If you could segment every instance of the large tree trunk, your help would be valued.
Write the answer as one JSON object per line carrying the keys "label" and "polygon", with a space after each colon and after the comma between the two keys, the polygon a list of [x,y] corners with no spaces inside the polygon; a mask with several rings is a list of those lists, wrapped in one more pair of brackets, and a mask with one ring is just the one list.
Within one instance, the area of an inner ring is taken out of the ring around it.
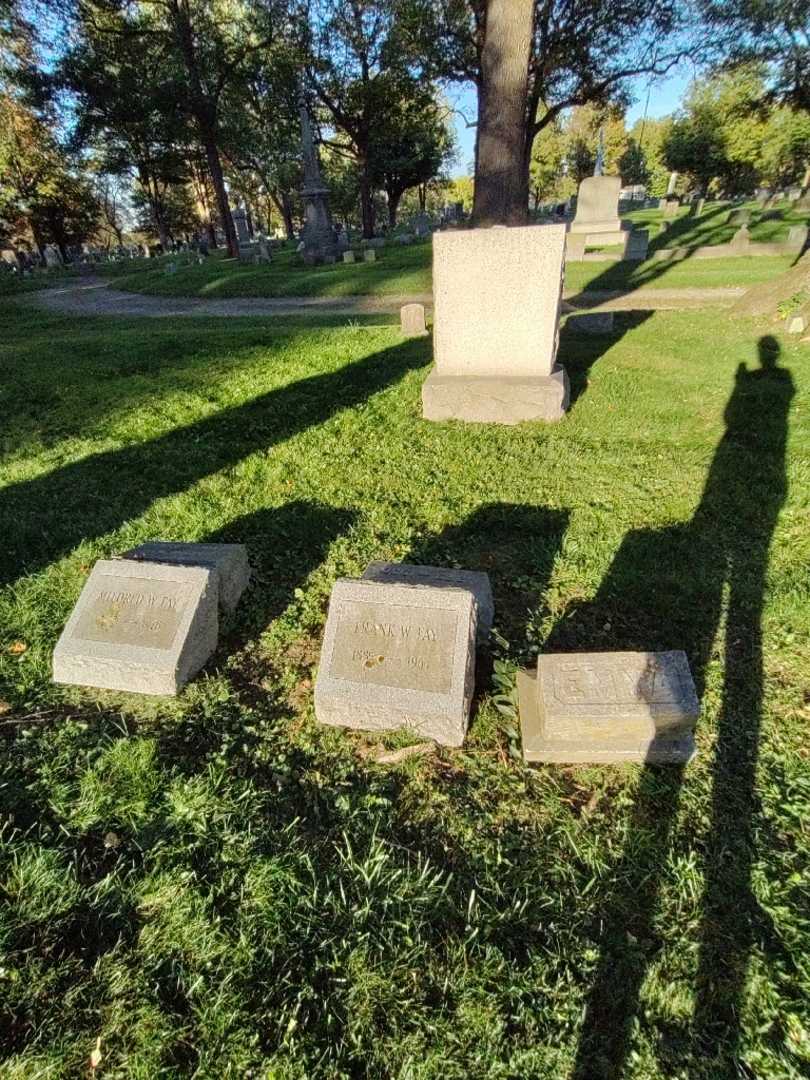
{"label": "large tree trunk", "polygon": [[526,151],[526,119],[529,67],[533,30],[534,0],[488,0],[484,42],[481,59],[481,85],[479,89],[479,114],[473,220],[475,226],[526,224],[528,214],[528,173]]}
{"label": "large tree trunk", "polygon": [[362,234],[364,239],[371,239],[374,235],[374,211],[372,186],[368,176],[366,163],[361,160],[359,181],[362,227]]}
{"label": "large tree trunk", "polygon": [[292,210],[292,204],[289,192],[272,190],[268,188],[272,200],[280,214],[283,220],[286,236],[288,241],[295,241],[295,231]]}
{"label": "large tree trunk", "polygon": [[396,227],[397,221],[398,209],[403,193],[401,190],[395,190],[387,189],[388,205],[389,226],[392,230]]}
{"label": "large tree trunk", "polygon": [[200,74],[194,37],[187,6],[176,0],[170,0],[170,9],[179,46],[185,63],[190,89],[190,107],[198,126],[200,138],[203,145],[229,255],[235,259],[239,256],[238,243],[230,209],[216,136],[216,104],[205,95]]}

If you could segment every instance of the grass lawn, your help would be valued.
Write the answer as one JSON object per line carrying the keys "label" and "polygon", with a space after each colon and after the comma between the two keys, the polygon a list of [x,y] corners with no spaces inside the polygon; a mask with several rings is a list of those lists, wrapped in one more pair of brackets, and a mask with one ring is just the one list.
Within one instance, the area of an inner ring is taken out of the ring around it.
{"label": "grass lawn", "polygon": [[[602,339],[563,330],[560,354],[572,377],[574,403],[562,423],[505,428],[421,421],[419,392],[431,354],[428,340],[401,341],[396,329],[241,320],[81,320],[52,316],[4,301],[0,305],[0,730],[1,736],[0,1072],[5,1080],[89,1076],[89,1052],[100,1047],[99,1077],[391,1078],[402,1080],[798,1077],[810,1071],[810,984],[808,724],[810,720],[810,360],[805,345],[771,336],[771,327],[715,311],[617,316],[615,334]],[[394,766],[374,764],[377,749],[403,742],[318,727],[312,713],[312,686],[329,591],[337,575],[358,575],[372,558],[486,569],[495,588],[497,632],[480,664],[468,743]],[[205,672],[176,699],[153,699],[49,684],[50,654],[94,561],[150,538],[246,542],[256,573]],[[544,649],[561,649],[686,648],[702,699],[698,758],[686,768],[524,768],[510,698],[513,671]]]}
{"label": "grass lawn", "polygon": [[[307,268],[293,251],[277,252],[271,265],[254,266],[213,255],[202,265],[179,266],[176,273],[166,274],[165,265],[170,257],[138,262],[126,275],[120,276],[120,266],[110,265],[101,268],[114,287],[133,292],[164,296],[195,296],[212,298],[251,297],[319,296],[332,298],[362,295],[405,295],[431,292],[431,244],[421,243],[407,247],[389,247],[378,253],[376,263]],[[660,261],[640,263],[578,262],[566,267],[566,288],[578,290],[630,290],[641,287],[710,287],[718,285],[748,285],[765,280],[792,265],[793,257],[757,257],[683,261],[670,264]]]}

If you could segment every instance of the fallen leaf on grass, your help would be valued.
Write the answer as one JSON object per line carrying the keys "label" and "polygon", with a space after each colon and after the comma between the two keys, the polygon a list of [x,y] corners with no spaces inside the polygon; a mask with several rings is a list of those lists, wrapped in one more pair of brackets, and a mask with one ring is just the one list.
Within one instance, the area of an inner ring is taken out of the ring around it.
{"label": "fallen leaf on grass", "polygon": [[90,1066],[91,1070],[95,1070],[100,1065],[102,1060],[101,1045],[101,1039],[99,1036],[96,1041],[96,1045],[90,1055]]}
{"label": "fallen leaf on grass", "polygon": [[369,758],[376,764],[387,764],[385,765],[397,764],[412,757],[424,755],[432,752],[435,748],[435,744],[431,741],[408,746],[394,751],[382,753],[381,755]]}
{"label": "fallen leaf on grass", "polygon": [[7,650],[11,655],[19,655],[27,651],[28,645],[20,641],[16,641],[10,645]]}
{"label": "fallen leaf on grass", "polygon": [[0,715],[3,715],[11,711],[12,707],[10,703],[4,700],[0,700]]}

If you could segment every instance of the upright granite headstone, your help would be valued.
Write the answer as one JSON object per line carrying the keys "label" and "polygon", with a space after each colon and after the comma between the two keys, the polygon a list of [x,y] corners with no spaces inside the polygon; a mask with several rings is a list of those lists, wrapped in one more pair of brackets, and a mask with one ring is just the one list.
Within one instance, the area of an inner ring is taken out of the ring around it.
{"label": "upright granite headstone", "polygon": [[354,264],[356,260],[354,252],[350,251],[344,251],[342,255],[342,259],[343,263],[348,264]]}
{"label": "upright granite headstone", "polygon": [[536,673],[522,671],[518,676],[518,695],[524,759],[528,762],[595,763],[630,761],[654,763],[686,763],[694,754],[693,729],[699,713],[699,704],[685,654],[681,651],[649,653],[623,652],[540,655]]}
{"label": "upright granite headstone", "polygon": [[789,229],[787,243],[791,247],[803,251],[807,244],[809,231],[807,226],[795,225]]}
{"label": "upright granite headstone", "polygon": [[217,646],[219,574],[211,568],[117,560],[101,560],[95,565],[55,649],[53,659],[53,681],[154,695],[173,695],[204,665]]}
{"label": "upright granite headstone", "polygon": [[237,240],[240,244],[250,242],[251,238],[248,226],[247,213],[244,208],[238,207],[232,211],[232,218],[236,232]]}
{"label": "upright granite headstone", "polygon": [[474,686],[476,626],[476,604],[469,590],[368,581],[337,580],[332,592],[315,690],[315,716],[323,723],[365,730],[391,730],[404,728],[448,746],[461,746],[466,732]]}
{"label": "upright granite headstone", "polygon": [[425,319],[425,308],[423,304],[415,303],[411,303],[402,306],[400,310],[401,324],[401,329],[403,334],[408,337],[423,336],[427,334]]}
{"label": "upright granite headstone", "polygon": [[428,566],[416,564],[372,561],[363,573],[363,580],[412,585],[428,585],[440,588],[461,589],[468,591],[473,597],[477,606],[478,642],[486,642],[494,620],[494,603],[489,576],[483,572],[443,567]]}
{"label": "upright granite headstone", "polygon": [[185,542],[148,541],[126,552],[119,558],[139,562],[160,563],[170,565],[205,567],[217,571],[219,587],[219,604],[226,613],[234,611],[243,592],[249,582],[250,572],[246,546],[239,544]]}
{"label": "upright granite headstone", "polygon": [[568,376],[556,362],[565,244],[564,224],[440,232],[433,236],[434,342],[435,366],[422,387],[423,416],[432,420],[454,419],[514,424],[525,420],[562,418],[569,400]]}
{"label": "upright granite headstone", "polygon": [[[588,235],[599,236],[602,243],[608,243],[613,237],[617,237],[616,242],[621,242],[623,227],[618,215],[619,194],[622,185],[620,176],[612,176],[598,175],[585,178],[580,184],[577,199],[576,214],[570,228],[572,233],[584,233]],[[608,234],[608,240],[602,239],[602,234]]]}
{"label": "upright granite headstone", "polygon": [[583,233],[574,233],[568,232],[566,239],[566,244],[565,255],[566,261],[582,261],[586,251],[587,234]]}
{"label": "upright granite headstone", "polygon": [[625,234],[625,244],[623,254],[623,259],[627,261],[643,261],[647,258],[649,243],[649,234],[648,230],[643,229],[631,230]]}
{"label": "upright granite headstone", "polygon": [[727,220],[728,224],[735,225],[749,225],[751,218],[750,211],[745,208],[738,208],[730,211]]}

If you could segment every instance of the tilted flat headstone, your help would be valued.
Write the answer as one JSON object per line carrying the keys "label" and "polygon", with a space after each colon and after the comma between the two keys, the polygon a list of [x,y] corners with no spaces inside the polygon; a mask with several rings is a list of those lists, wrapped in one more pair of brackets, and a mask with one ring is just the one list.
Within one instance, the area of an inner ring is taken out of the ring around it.
{"label": "tilted flat headstone", "polygon": [[411,303],[402,306],[400,310],[401,324],[401,329],[403,334],[408,337],[421,336],[425,336],[427,332],[425,320],[425,308],[423,304],[417,303]]}
{"label": "tilted flat headstone", "polygon": [[124,553],[120,558],[129,560],[189,566],[199,566],[218,570],[220,608],[227,612],[233,611],[249,581],[250,571],[246,547],[241,544],[151,541],[142,544]]}
{"label": "tilted flat headstone", "polygon": [[216,648],[218,632],[218,575],[216,569],[140,562],[119,559],[97,561],[57,644],[53,658],[53,681],[154,695],[173,695],[204,665]]}
{"label": "tilted flat headstone", "polygon": [[364,730],[392,730],[404,728],[448,746],[461,746],[466,732],[474,685],[477,604],[469,590],[339,579],[332,592],[315,690],[315,712],[319,722]]}
{"label": "tilted flat headstone", "polygon": [[522,671],[518,676],[519,706],[524,758],[527,762],[600,763],[627,761],[658,763],[680,763],[689,761],[694,753],[693,729],[700,709],[685,653],[678,651],[650,653],[627,652],[540,655],[536,673]]}
{"label": "tilted flat headstone", "polygon": [[379,561],[372,561],[363,573],[362,579],[386,583],[398,583],[412,585],[428,585],[440,588],[463,589],[471,593],[477,605],[478,642],[483,643],[488,639],[494,616],[494,603],[489,576],[483,572],[451,568]]}
{"label": "tilted flat headstone", "polygon": [[433,420],[455,419],[513,424],[532,419],[559,420],[567,407],[569,393],[567,376],[556,361],[566,230],[565,224],[446,231],[433,235],[434,348],[435,365],[422,387],[423,417]]}

